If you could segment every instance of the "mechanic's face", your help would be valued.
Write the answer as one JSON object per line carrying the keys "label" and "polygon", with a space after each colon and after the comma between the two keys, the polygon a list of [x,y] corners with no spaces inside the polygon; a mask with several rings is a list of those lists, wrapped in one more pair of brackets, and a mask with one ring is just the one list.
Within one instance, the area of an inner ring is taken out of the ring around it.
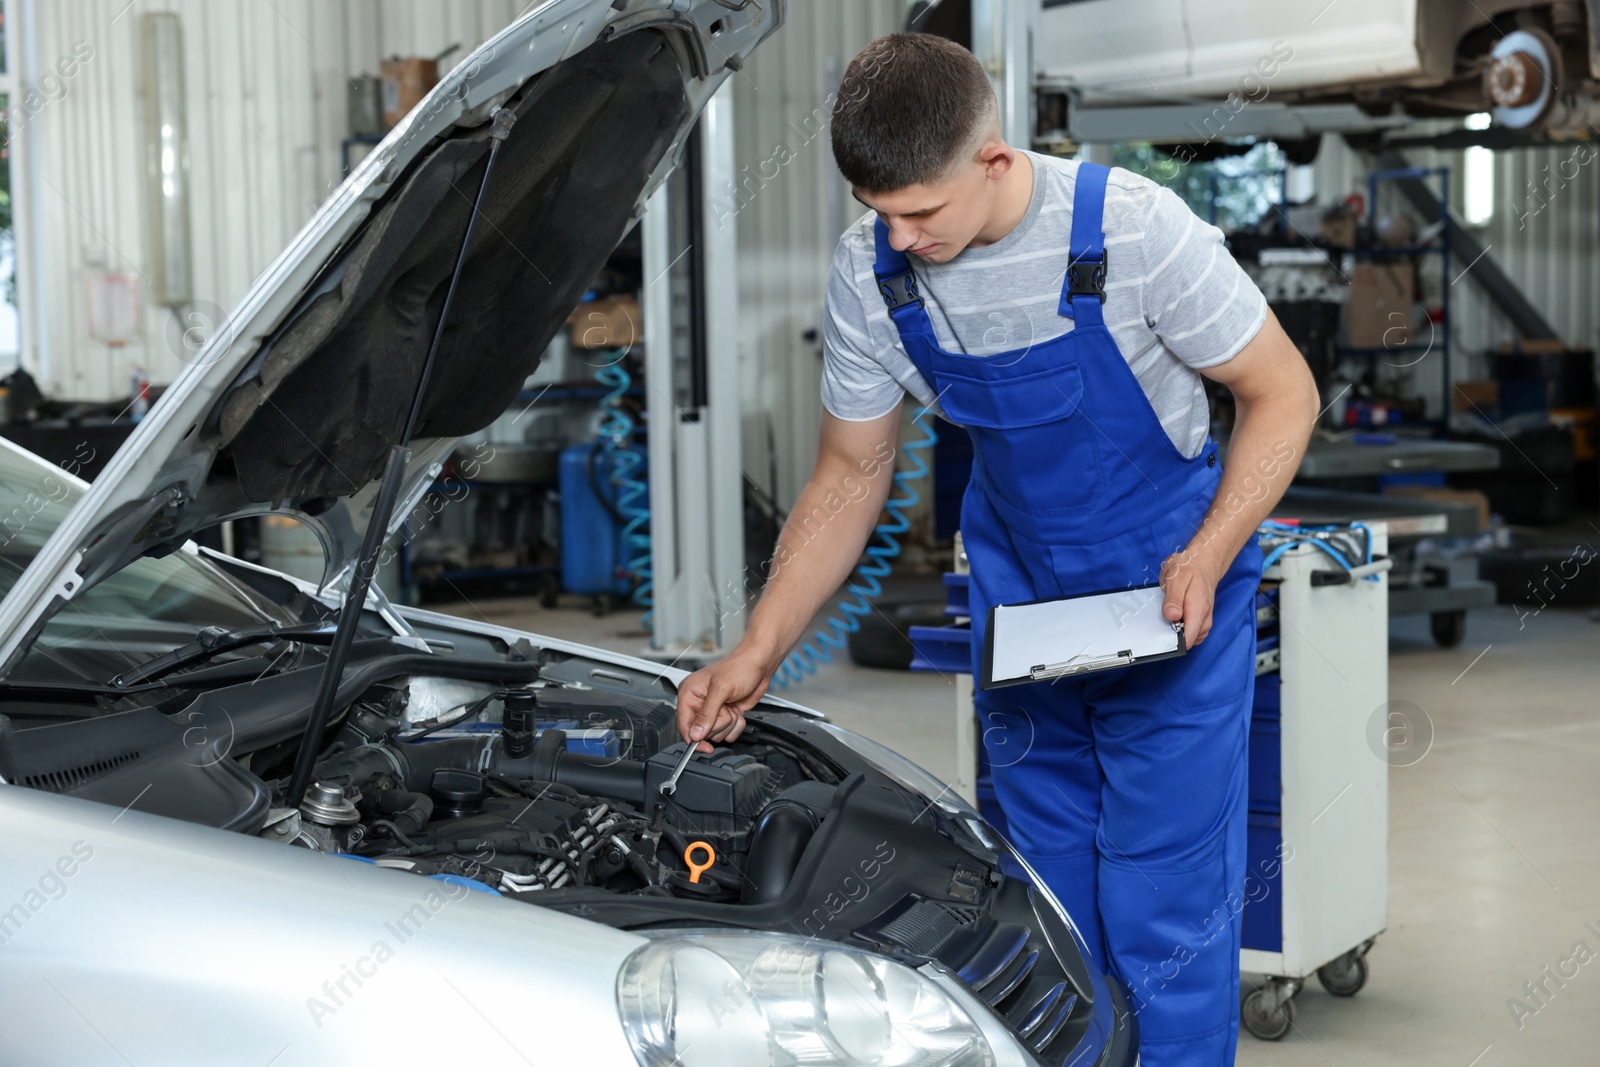
{"label": "mechanic's face", "polygon": [[933,263],[949,262],[978,238],[995,211],[1000,179],[1015,165],[1016,152],[997,139],[987,140],[969,161],[960,164],[937,182],[921,183],[894,191],[873,193],[855,189],[855,198],[876,212],[889,228],[891,246]]}

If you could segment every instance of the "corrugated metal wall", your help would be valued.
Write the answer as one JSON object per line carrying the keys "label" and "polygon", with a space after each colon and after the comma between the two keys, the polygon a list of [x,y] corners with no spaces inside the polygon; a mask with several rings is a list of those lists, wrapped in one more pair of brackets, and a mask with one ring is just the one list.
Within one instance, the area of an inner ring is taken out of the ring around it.
{"label": "corrugated metal wall", "polygon": [[[1571,347],[1600,348],[1600,158],[1591,157],[1600,147],[1590,143],[1496,152],[1494,213],[1488,224],[1474,231],[1494,259]],[[1516,338],[1515,331],[1459,262],[1451,270],[1452,332],[1457,378],[1487,377],[1487,365],[1481,354]],[[1340,138],[1326,137],[1315,165],[1318,200],[1326,201],[1348,192],[1367,193],[1365,163]],[[1451,168],[1451,202],[1458,210],[1463,202],[1462,151],[1411,150],[1406,153],[1412,165]],[[1379,210],[1385,210],[1395,201],[1383,200]]]}
{"label": "corrugated metal wall", "polygon": [[[111,0],[11,0],[15,21],[30,20],[31,70],[47,69],[82,41],[95,53],[24,133],[23,154],[33,153],[35,198],[43,320],[28,335],[28,364],[48,370],[47,389],[62,397],[108,399],[125,394],[131,368],[143,365],[157,384],[170,381],[183,366],[173,348],[174,312],[145,301],[139,338],[117,352],[89,338],[84,279],[96,270],[150,272],[145,232],[138,16],[149,11],[174,11],[182,19],[191,165],[195,298],[227,310],[340,180],[340,140],[346,135],[346,78],[377,71],[381,56],[433,53],[460,41],[453,63],[524,10],[528,0],[177,0]],[[760,187],[731,218],[738,229],[742,305],[740,337],[744,371],[746,470],[768,489],[770,425],[778,457],[778,498],[791,500],[811,468],[819,420],[820,348],[802,335],[819,326],[827,270],[839,232],[862,211],[834,170],[826,132],[829,94],[848,60],[870,39],[901,27],[906,0],[790,0],[789,23],[735,79],[737,163]],[[796,157],[774,173],[770,160],[782,142]],[[34,299],[33,285],[23,277],[21,300]]]}
{"label": "corrugated metal wall", "polygon": [[463,46],[443,64],[446,68],[514,18],[527,0],[93,0],[10,0],[8,31],[23,35],[25,87],[77,48],[93,49],[57,99],[50,100],[19,135],[18,207],[36,222],[38,280],[19,276],[19,301],[31,305],[24,359],[47,373],[47,389],[62,397],[106,399],[125,394],[131,368],[142,364],[156,383],[169,382],[182,367],[168,333],[176,334],[174,312],[151,303],[147,282],[139,337],[117,352],[89,338],[85,283],[91,271],[150,272],[145,230],[139,15],[154,11],[174,11],[182,19],[192,187],[191,220],[195,299],[229,309],[339,182],[348,77],[377,72],[382,55],[433,54],[458,41]]}
{"label": "corrugated metal wall", "polygon": [[[190,133],[194,275],[196,298],[228,309],[339,181],[348,76],[375,72],[385,54],[431,54],[459,41],[452,63],[515,17],[526,0],[134,0],[11,0],[12,24],[29,54],[24,82],[83,44],[95,52],[17,138],[33,181],[15,174],[20,211],[33,211],[45,299],[27,338],[30,365],[49,368],[48,388],[65,397],[110,398],[124,394],[132,366],[144,365],[157,383],[169,381],[182,366],[169,340],[172,312],[146,302],[139,339],[116,353],[89,339],[84,279],[94,269],[147,271],[137,16],[148,11],[174,11],[182,17]],[[758,485],[770,488],[769,428],[776,445],[778,500],[791,501],[811,468],[819,418],[820,349],[806,334],[819,327],[827,269],[838,234],[861,210],[834,171],[826,133],[827,99],[848,59],[871,38],[900,28],[906,0],[791,0],[789,25],[735,79],[737,161],[746,191],[732,218],[739,240],[745,467]],[[1600,346],[1600,159],[1583,167],[1540,208],[1528,191],[1571,156],[1570,146],[1499,153],[1495,215],[1481,238],[1570,345]],[[1514,335],[1469,275],[1452,288],[1459,376],[1482,375],[1481,354]],[[1329,137],[1316,164],[1318,197],[1365,190],[1365,169],[1356,153]],[[1412,152],[1414,164],[1452,166],[1454,202],[1460,203],[1460,153]],[[34,301],[33,278],[19,278],[22,302]]]}
{"label": "corrugated metal wall", "polygon": [[828,99],[849,60],[871,39],[901,28],[908,6],[904,0],[790,0],[788,26],[758,51],[735,84],[736,162],[747,193],[737,215],[741,307],[740,344],[745,396],[744,467],[755,483],[770,490],[768,430],[776,443],[778,501],[785,507],[797,496],[814,462],[820,415],[821,342],[805,338],[808,331],[820,331],[826,276],[838,238],[845,226],[865,212],[835,170],[827,131]]}

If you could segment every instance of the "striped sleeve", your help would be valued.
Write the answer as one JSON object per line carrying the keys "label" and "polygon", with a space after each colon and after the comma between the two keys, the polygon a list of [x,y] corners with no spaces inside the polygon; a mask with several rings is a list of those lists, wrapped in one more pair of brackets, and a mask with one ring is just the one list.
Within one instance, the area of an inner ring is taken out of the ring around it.
{"label": "striped sleeve", "polygon": [[869,280],[858,278],[850,244],[855,231],[848,231],[836,248],[827,285],[823,325],[824,363],[821,396],[824,407],[834,416],[849,421],[866,421],[888,414],[902,401],[904,389],[874,353],[879,344],[873,339],[862,293]]}
{"label": "striped sleeve", "polygon": [[1222,231],[1200,220],[1174,192],[1162,187],[1150,198],[1149,211],[1142,225],[1142,241],[1136,242],[1143,256],[1142,308],[1145,320],[1167,348],[1185,364],[1197,370],[1226,362],[1252,340],[1266,319],[1267,305],[1263,295],[1226,249]]}

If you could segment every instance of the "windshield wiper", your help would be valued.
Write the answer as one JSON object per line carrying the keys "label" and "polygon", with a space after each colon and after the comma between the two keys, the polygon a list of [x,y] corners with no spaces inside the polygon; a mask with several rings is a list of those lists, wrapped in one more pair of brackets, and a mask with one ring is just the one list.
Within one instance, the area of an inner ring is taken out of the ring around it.
{"label": "windshield wiper", "polygon": [[120,690],[227,652],[266,641],[282,640],[324,644],[332,641],[336,627],[332,621],[319,621],[315,623],[288,625],[273,622],[230,630],[213,626],[201,628],[194,641],[139,664],[111,678],[106,684]]}

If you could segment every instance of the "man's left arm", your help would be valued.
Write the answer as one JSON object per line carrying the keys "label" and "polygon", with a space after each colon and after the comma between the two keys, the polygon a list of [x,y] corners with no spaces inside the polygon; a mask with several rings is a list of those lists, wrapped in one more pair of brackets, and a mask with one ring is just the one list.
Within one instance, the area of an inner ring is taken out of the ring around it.
{"label": "man's left arm", "polygon": [[1311,371],[1270,310],[1255,337],[1228,361],[1199,370],[1201,374],[1228,387],[1235,398],[1237,415],[1218,492],[1201,526],[1186,548],[1165,560],[1161,574],[1167,620],[1182,620],[1190,648],[1202,642],[1210,631],[1216,587],[1238,553],[1280,499],[1296,471],[1318,415],[1319,397]]}

